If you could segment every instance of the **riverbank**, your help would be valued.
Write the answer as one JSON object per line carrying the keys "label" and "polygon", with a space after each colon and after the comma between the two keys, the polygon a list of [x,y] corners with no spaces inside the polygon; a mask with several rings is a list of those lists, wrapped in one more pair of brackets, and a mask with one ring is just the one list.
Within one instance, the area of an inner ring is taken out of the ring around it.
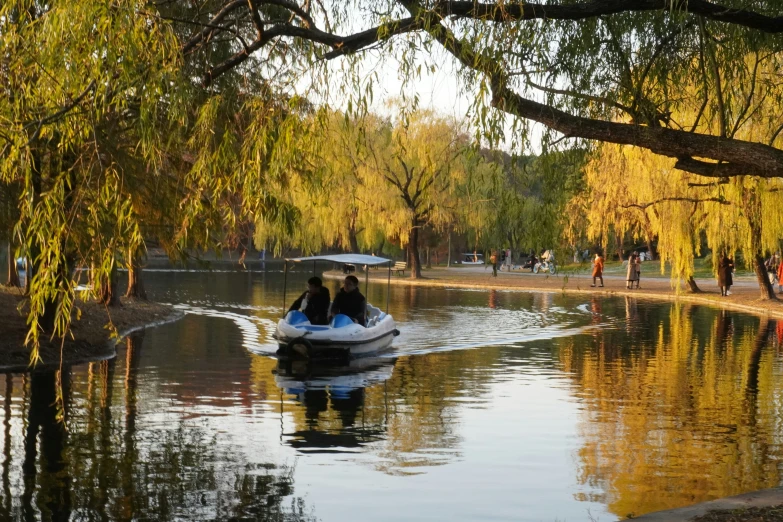
{"label": "riverbank", "polygon": [[[38,367],[59,366],[61,350],[64,357],[63,362],[70,364],[109,358],[115,355],[115,343],[110,342],[110,330],[105,327],[111,320],[121,336],[135,330],[176,318],[178,313],[170,306],[161,304],[122,298],[122,306],[108,310],[105,306],[95,302],[78,301],[77,305],[81,312],[81,319],[73,321],[72,336],[63,344],[42,339],[40,350],[41,362]],[[29,370],[30,353],[24,342],[27,332],[26,315],[23,310],[19,312],[19,305],[24,301],[19,289],[4,287],[0,287],[0,367],[0,372]]]}
{"label": "riverbank", "polygon": [[[735,285],[731,287],[731,295],[722,297],[714,279],[696,279],[701,293],[691,293],[684,284],[679,289],[673,288],[669,279],[661,277],[646,277],[643,271],[639,289],[627,290],[624,275],[604,275],[604,287],[592,287],[592,278],[588,270],[566,270],[554,276],[542,273],[534,274],[528,271],[498,272],[498,277],[493,277],[491,269],[480,266],[471,267],[435,267],[423,271],[423,279],[410,279],[407,270],[404,276],[392,273],[391,284],[427,287],[438,287],[511,291],[565,293],[610,296],[626,296],[650,299],[688,302],[707,305],[749,313],[783,319],[783,301],[760,300],[758,285],[752,276],[735,277]],[[386,284],[388,272],[382,268],[370,270],[369,278],[374,282]],[[326,279],[343,279],[344,273],[337,271],[328,271],[323,274]],[[365,273],[355,273],[363,285],[365,278]],[[654,269],[651,262],[650,273]]]}
{"label": "riverbank", "polygon": [[778,522],[783,521],[783,488],[772,488],[701,503],[686,507],[656,512],[633,518],[635,520],[646,522]]}

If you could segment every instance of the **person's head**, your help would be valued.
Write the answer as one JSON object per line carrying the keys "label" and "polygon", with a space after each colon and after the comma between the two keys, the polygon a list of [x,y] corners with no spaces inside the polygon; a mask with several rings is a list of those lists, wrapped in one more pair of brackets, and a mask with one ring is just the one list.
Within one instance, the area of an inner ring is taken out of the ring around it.
{"label": "person's head", "polygon": [[322,280],[318,277],[311,277],[308,281],[308,291],[312,294],[317,294],[320,290],[322,286]]}
{"label": "person's head", "polygon": [[357,289],[359,284],[358,278],[352,275],[349,275],[344,279],[343,288],[346,292],[350,292]]}

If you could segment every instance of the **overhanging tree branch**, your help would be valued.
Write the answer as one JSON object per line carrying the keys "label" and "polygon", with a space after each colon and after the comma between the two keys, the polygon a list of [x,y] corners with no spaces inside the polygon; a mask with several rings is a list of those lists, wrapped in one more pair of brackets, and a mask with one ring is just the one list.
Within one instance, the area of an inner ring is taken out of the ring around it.
{"label": "overhanging tree branch", "polygon": [[730,205],[731,203],[722,198],[699,198],[677,197],[665,197],[651,202],[640,204],[635,204],[621,205],[622,208],[636,208],[644,210],[650,207],[663,202],[674,201],[689,202],[693,203],[712,202],[718,203],[724,205]]}
{"label": "overhanging tree branch", "polygon": [[[508,23],[526,20],[582,20],[618,14],[656,11],[695,15],[711,20],[768,33],[783,32],[783,16],[773,16],[745,9],[732,9],[720,3],[704,0],[594,0],[567,4],[547,5],[532,3],[509,4],[504,2],[438,1],[428,10],[409,0],[397,0],[412,14],[351,35],[342,36],[319,30],[314,24],[304,27],[290,23],[275,25],[265,31],[262,37],[209,71],[205,80],[206,84],[248,59],[250,55],[274,39],[283,37],[298,38],[330,48],[321,57],[328,59],[355,52],[403,33],[426,31],[467,68],[485,76],[491,86],[492,106],[509,114],[541,123],[566,136],[643,147],[657,154],[679,159],[676,167],[699,174],[708,171],[719,172],[719,176],[747,174],[766,178],[783,176],[783,152],[769,145],[675,129],[623,123],[576,116],[554,107],[527,99],[512,89],[502,63],[493,58],[480,54],[455,36],[442,22],[450,17],[465,18],[489,22]],[[253,0],[256,5],[281,5],[288,0]],[[200,39],[197,44],[212,35],[209,28]],[[216,17],[236,3],[229,1]],[[713,162],[700,162],[691,158],[702,158]]]}
{"label": "overhanging tree branch", "polygon": [[[703,157],[729,163],[734,172],[768,178],[783,176],[783,151],[763,144],[671,129],[598,120],[571,115],[554,107],[526,99],[509,88],[505,74],[495,60],[476,52],[441,24],[437,23],[430,27],[429,34],[465,66],[486,76],[491,86],[493,106],[509,114],[539,122],[556,131],[569,136],[626,145],[633,145],[648,149],[657,154],[677,158]],[[678,168],[694,172],[686,167],[697,164],[687,161],[678,161]],[[411,2],[405,4],[413,14],[419,13],[419,8]],[[702,170],[703,165],[697,165],[698,170]],[[722,172],[726,172],[728,168],[721,167]]]}
{"label": "overhanging tree branch", "polygon": [[530,3],[510,4],[503,2],[444,1],[438,2],[437,12],[442,15],[451,15],[497,22],[542,19],[575,21],[623,13],[651,11],[685,11],[713,20],[771,33],[783,33],[783,16],[769,16],[746,9],[734,9],[706,0],[595,0],[588,2],[554,5]]}

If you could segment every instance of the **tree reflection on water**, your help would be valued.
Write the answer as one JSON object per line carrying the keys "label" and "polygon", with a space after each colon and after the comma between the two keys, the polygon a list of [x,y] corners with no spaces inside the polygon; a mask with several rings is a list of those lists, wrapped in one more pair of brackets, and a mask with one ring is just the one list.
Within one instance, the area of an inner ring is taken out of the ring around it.
{"label": "tree reflection on water", "polygon": [[578,385],[584,408],[579,430],[584,442],[576,457],[579,482],[605,491],[601,499],[618,517],[650,512],[778,485],[781,481],[782,438],[780,428],[783,411],[781,400],[781,360],[772,343],[773,321],[680,304],[639,308],[626,297],[626,306],[636,314],[641,314],[630,331],[594,332],[587,344],[575,338],[559,340],[559,357],[563,368]]}
{"label": "tree reflection on water", "polygon": [[[293,496],[294,483],[292,467],[244,462],[240,453],[222,450],[215,443],[216,435],[173,416],[165,429],[136,431],[138,367],[135,359],[142,348],[143,337],[136,336],[127,340],[123,381],[125,418],[113,418],[117,401],[111,396],[117,375],[115,359],[89,365],[86,376],[66,367],[61,371],[34,372],[21,377],[5,375],[3,463],[2,467],[3,499],[0,516],[4,520],[172,520],[239,519],[281,521],[315,520],[302,499]],[[14,458],[18,441],[12,440],[12,403],[21,399],[25,413],[21,477],[15,476]],[[63,401],[68,419],[67,425],[57,419],[57,380],[62,378]]]}

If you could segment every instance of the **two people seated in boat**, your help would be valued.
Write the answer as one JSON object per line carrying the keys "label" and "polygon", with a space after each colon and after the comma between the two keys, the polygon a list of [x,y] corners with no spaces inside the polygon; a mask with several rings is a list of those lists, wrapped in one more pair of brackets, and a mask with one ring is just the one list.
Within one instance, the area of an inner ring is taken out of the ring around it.
{"label": "two people seated in boat", "polygon": [[301,310],[313,325],[328,325],[334,315],[342,314],[347,316],[357,323],[366,326],[366,299],[358,289],[359,283],[358,278],[349,274],[345,279],[342,287],[335,297],[334,302],[330,303],[330,291],[322,285],[322,280],[317,277],[313,277],[308,280],[308,289],[290,307],[288,311]]}
{"label": "two people seated in boat", "polygon": [[290,306],[289,311],[297,310],[301,310],[313,325],[329,325],[330,293],[327,287],[323,287],[322,280],[318,277],[311,277],[308,281],[308,289]]}
{"label": "two people seated in boat", "polygon": [[344,314],[362,326],[366,326],[366,300],[359,290],[359,279],[352,275],[348,275],[344,280],[341,290],[337,293],[329,311],[330,318],[338,314]]}

